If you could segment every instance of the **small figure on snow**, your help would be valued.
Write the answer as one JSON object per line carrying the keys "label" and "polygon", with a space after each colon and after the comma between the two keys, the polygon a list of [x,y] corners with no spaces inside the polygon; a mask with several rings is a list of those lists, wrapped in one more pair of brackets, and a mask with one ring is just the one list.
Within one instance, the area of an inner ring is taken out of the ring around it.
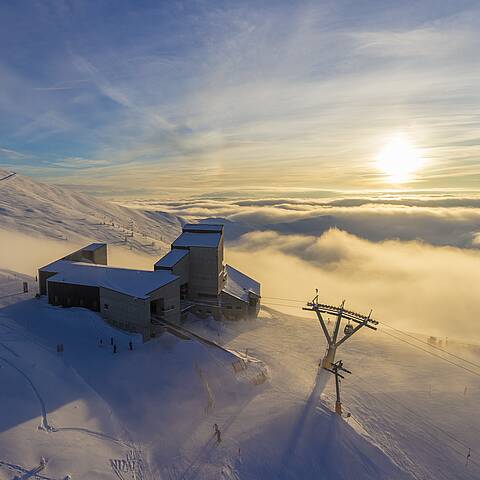
{"label": "small figure on snow", "polygon": [[117,347],[115,343],[113,346],[113,352],[114,354],[117,353]]}
{"label": "small figure on snow", "polygon": [[218,424],[215,423],[214,426],[214,434],[216,437],[217,444],[219,444],[221,441],[221,435],[220,428],[219,430]]}
{"label": "small figure on snow", "polygon": [[129,350],[132,351],[133,349],[133,345],[132,341],[129,341]]}

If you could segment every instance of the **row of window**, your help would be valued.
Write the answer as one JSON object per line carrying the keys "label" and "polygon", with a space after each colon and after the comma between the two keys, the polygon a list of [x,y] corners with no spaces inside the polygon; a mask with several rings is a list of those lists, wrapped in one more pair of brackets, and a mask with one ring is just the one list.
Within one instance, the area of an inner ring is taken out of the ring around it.
{"label": "row of window", "polygon": [[[81,299],[78,299],[78,306],[83,307],[85,306],[85,302],[83,298],[79,298]],[[72,304],[72,300],[70,297],[66,297],[66,304],[67,306],[71,306]],[[60,300],[58,296],[56,294],[54,297],[54,304],[57,304],[57,306],[60,302]],[[91,307],[94,309],[98,308],[97,307],[97,301],[93,300],[92,303]]]}

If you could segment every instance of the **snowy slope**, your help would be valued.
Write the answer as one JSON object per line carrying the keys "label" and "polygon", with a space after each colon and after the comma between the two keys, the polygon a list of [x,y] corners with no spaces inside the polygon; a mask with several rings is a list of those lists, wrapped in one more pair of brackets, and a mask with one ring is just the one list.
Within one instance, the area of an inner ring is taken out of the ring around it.
{"label": "snowy slope", "polygon": [[[263,311],[259,321],[223,324],[190,322],[185,326],[234,350],[246,352],[267,365],[271,380],[255,387],[232,369],[232,355],[168,335],[141,346],[137,339],[111,328],[92,312],[81,309],[64,309],[48,306],[44,300],[28,299],[32,294],[18,294],[3,300],[9,306],[0,309],[0,382],[4,388],[0,397],[1,412],[10,412],[0,419],[0,480],[34,469],[42,455],[50,460],[43,478],[63,478],[68,472],[75,478],[133,478],[132,465],[142,465],[143,478],[308,479],[452,479],[476,479],[480,473],[476,443],[480,435],[480,421],[475,414],[480,398],[480,383],[477,377],[416,350],[379,332],[364,332],[341,348],[338,355],[354,373],[343,384],[344,407],[353,414],[350,419],[339,419],[332,411],[334,395],[332,381],[324,371],[317,375],[317,363],[325,347],[317,320],[290,316],[271,310]],[[12,272],[1,272],[0,294],[16,293],[26,277]],[[450,351],[480,364],[478,349],[466,350],[464,345]],[[213,423],[220,425],[223,441],[218,447],[213,440]],[[115,357],[108,342],[113,335],[120,351]],[[472,447],[472,463],[465,467],[467,448]],[[57,342],[65,345],[63,356],[54,352]],[[127,351],[128,340],[135,342],[134,352]]]}
{"label": "snowy slope", "polygon": [[[210,332],[216,340],[242,352],[249,347],[248,357],[257,356],[267,364],[272,376],[270,381],[257,385],[233,369],[235,355],[189,340],[183,340],[168,334],[143,345],[138,340],[105,324],[95,313],[80,309],[63,309],[46,305],[45,300],[27,299],[0,309],[0,381],[3,387],[0,402],[4,414],[0,423],[0,479],[27,472],[38,464],[42,456],[49,460],[42,478],[64,478],[68,474],[75,478],[166,479],[237,479],[352,478],[353,472],[358,479],[411,479],[383,452],[317,401],[328,377],[316,372],[319,335],[313,335],[307,349],[293,336],[269,319],[232,325]],[[214,422],[220,426],[222,441],[217,446],[213,433]],[[112,336],[119,348],[114,356],[109,342]],[[64,343],[64,354],[57,354],[54,347],[59,343]],[[127,350],[130,339],[136,344],[133,351]]]}
{"label": "snowy slope", "polygon": [[[353,415],[348,419],[339,419],[326,413],[326,409],[334,407],[334,384],[331,378],[323,389],[322,404],[311,412],[308,399],[318,360],[324,355],[325,344],[317,318],[302,318],[266,309],[257,323],[231,324],[215,330],[192,322],[190,327],[205,335],[219,339],[229,348],[248,348],[250,353],[268,365],[272,376],[270,389],[253,400],[243,412],[244,420],[235,426],[232,436],[241,439],[245,458],[239,470],[240,478],[407,478],[440,480],[480,478],[480,419],[477,414],[480,397],[480,377],[441,360],[387,335],[383,331],[359,333],[340,348],[337,355],[353,373],[342,384],[344,409]],[[480,366],[480,349],[473,346],[449,343],[448,351]],[[368,450],[347,427],[347,423],[381,450],[400,470],[385,465],[385,457],[377,456],[378,450]],[[480,369],[454,358],[458,362],[480,373]],[[465,466],[468,449],[471,448],[471,461]],[[249,417],[259,423],[253,430]],[[420,343],[430,352],[439,352]],[[400,336],[405,340],[412,341],[410,337]]]}
{"label": "snowy slope", "polygon": [[[64,309],[48,306],[44,300],[29,299],[0,309],[0,375],[2,386],[0,404],[4,413],[0,421],[0,478],[12,478],[10,464],[20,468],[33,468],[42,456],[48,459],[48,478],[63,478],[69,473],[74,478],[122,478],[151,479],[164,478],[162,472],[188,467],[198,442],[210,442],[214,419],[206,416],[213,410],[220,412],[227,406],[247,401],[258,387],[236,375],[232,367],[235,356],[219,349],[213,349],[196,342],[179,339],[167,333],[143,346],[139,338],[111,328],[94,313],[81,309]],[[125,464],[120,474],[116,471],[128,457],[137,458],[135,466]],[[113,355],[110,340],[113,336],[119,352]],[[58,354],[55,347],[59,343],[64,344],[64,353]],[[134,351],[128,349],[128,341],[134,342]]]}
{"label": "snowy slope", "polygon": [[[168,249],[171,241],[177,236],[181,226],[181,220],[176,216],[164,213],[131,209],[72,191],[38,182],[19,174],[0,182],[0,229],[24,233],[77,244],[92,240],[125,246],[143,253],[155,255]],[[0,169],[0,179],[9,173]]]}

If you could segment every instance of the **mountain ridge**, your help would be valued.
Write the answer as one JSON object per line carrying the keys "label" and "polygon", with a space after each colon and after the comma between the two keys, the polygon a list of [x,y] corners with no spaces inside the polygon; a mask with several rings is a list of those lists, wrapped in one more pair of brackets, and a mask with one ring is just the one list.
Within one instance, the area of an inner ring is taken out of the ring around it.
{"label": "mountain ridge", "polygon": [[[184,220],[176,215],[158,211],[146,211],[133,209],[119,205],[81,193],[34,180],[29,177],[17,174],[0,183],[0,230],[3,229],[57,240],[84,243],[92,240],[115,244],[150,255],[157,255],[167,250],[170,244],[180,231]],[[0,168],[0,178],[8,175],[8,171]]]}

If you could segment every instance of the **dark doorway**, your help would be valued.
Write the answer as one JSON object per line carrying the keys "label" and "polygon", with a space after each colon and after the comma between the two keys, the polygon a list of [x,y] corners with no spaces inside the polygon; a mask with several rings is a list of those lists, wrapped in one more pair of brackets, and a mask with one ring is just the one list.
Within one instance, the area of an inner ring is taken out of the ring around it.
{"label": "dark doorway", "polygon": [[150,304],[150,313],[152,314],[156,314],[157,312],[157,305],[155,301],[151,301]]}

